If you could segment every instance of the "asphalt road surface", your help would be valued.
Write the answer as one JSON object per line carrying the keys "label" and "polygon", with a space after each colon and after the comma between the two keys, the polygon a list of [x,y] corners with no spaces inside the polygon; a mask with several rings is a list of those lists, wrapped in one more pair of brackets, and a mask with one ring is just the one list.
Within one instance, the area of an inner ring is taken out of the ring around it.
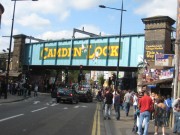
{"label": "asphalt road surface", "polygon": [[95,102],[90,103],[86,103],[80,102],[78,104],[62,103],[56,103],[54,99],[47,95],[40,95],[42,96],[29,98],[25,100],[18,102],[11,103],[5,104],[0,105],[0,134],[3,135],[99,135],[104,134],[102,130],[103,130],[103,126],[101,122],[100,111],[100,104]]}

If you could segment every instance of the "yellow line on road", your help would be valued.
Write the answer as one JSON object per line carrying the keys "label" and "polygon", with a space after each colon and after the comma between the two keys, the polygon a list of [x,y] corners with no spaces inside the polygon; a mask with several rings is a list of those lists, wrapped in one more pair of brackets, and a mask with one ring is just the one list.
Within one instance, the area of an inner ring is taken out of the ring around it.
{"label": "yellow line on road", "polygon": [[100,135],[100,106],[99,102],[96,106],[96,110],[94,116],[93,125],[92,130],[92,134],[90,135]]}
{"label": "yellow line on road", "polygon": [[96,135],[96,123],[97,111],[97,107],[96,105],[96,110],[94,116],[93,125],[92,130],[92,134],[90,135]]}
{"label": "yellow line on road", "polygon": [[97,135],[100,135],[100,104],[98,102],[98,118],[97,131]]}

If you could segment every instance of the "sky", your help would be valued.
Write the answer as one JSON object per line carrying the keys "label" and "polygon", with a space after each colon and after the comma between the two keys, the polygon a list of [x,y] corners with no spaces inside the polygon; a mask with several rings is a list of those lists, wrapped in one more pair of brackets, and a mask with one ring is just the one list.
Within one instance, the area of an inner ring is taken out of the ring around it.
{"label": "sky", "polygon": [[[84,31],[90,32],[98,35],[101,33],[102,36],[109,35],[118,35],[120,32],[120,21],[121,11],[104,8],[99,8],[99,5],[104,5],[108,7],[121,9],[122,0],[40,0],[36,1],[26,0],[17,0],[16,5],[14,22],[13,35],[23,34],[37,38],[45,40],[71,39],[73,34],[73,28],[80,29],[81,31],[84,26]],[[177,21],[177,0],[123,0],[123,8],[128,11],[123,11],[122,28],[122,35],[127,34],[144,34],[144,30],[145,26],[142,21],[142,18],[145,18],[155,16],[168,16]],[[5,10],[3,14],[1,19],[0,40],[0,53],[3,49],[7,50],[9,47],[12,22],[13,13],[14,1],[8,0],[1,0],[0,3],[4,6]],[[81,37],[87,37],[87,35],[76,33],[75,36],[76,38]],[[13,42],[12,44],[12,51],[13,49]],[[173,26],[176,27],[176,24]]]}

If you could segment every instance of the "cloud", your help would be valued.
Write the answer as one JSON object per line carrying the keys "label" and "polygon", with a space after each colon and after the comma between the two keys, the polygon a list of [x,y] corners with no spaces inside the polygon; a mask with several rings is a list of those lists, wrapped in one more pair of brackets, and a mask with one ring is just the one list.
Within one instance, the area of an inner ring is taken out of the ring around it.
{"label": "cloud", "polygon": [[17,20],[17,23],[21,24],[22,26],[29,27],[37,29],[41,29],[45,27],[46,26],[50,25],[50,21],[46,19],[41,18],[41,17],[36,14],[30,14],[32,15],[21,17],[21,18]]}
{"label": "cloud", "polygon": [[[46,32],[41,35],[38,35],[39,38],[46,40],[54,40],[72,38],[73,34],[73,30],[60,30],[62,31],[58,31],[56,32],[50,31]],[[82,30],[83,26],[84,27],[84,31],[85,31],[99,35],[100,31],[101,30],[97,27],[89,24],[85,24],[80,26],[76,29]],[[75,34],[75,38],[90,37],[87,35],[76,32]],[[105,35],[105,33],[103,32],[101,32],[101,35]]]}
{"label": "cloud", "polygon": [[76,9],[82,10],[91,8],[98,5],[100,2],[101,1],[95,0],[70,0],[71,2],[70,1],[70,6]]}
{"label": "cloud", "polygon": [[177,1],[173,0],[148,0],[144,1],[142,5],[134,11],[136,12],[134,13],[141,15],[145,15],[147,17],[155,16],[159,15],[163,15],[173,17],[171,18],[176,19],[177,5]]}

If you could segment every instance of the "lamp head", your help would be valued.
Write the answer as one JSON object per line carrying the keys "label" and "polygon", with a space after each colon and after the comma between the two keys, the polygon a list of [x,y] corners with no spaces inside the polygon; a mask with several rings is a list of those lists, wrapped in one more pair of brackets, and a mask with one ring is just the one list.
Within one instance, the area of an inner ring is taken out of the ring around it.
{"label": "lamp head", "polygon": [[103,5],[99,5],[100,8],[105,8],[107,7]]}

